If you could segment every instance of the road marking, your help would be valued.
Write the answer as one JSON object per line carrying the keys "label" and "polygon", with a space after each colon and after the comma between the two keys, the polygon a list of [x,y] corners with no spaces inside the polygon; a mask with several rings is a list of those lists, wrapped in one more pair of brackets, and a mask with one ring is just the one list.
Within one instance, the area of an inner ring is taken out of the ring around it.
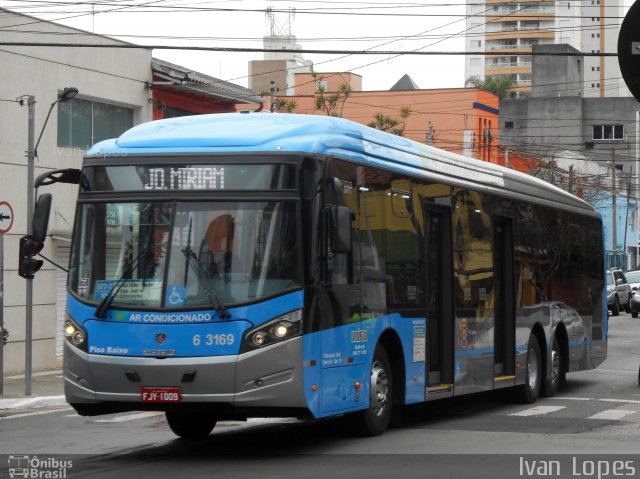
{"label": "road marking", "polygon": [[133,414],[106,419],[92,421],[98,423],[118,423],[135,420],[148,418],[158,416],[165,413],[158,411],[153,411],[151,412],[146,412],[135,414]]}
{"label": "road marking", "polygon": [[65,408],[57,409],[42,411],[40,411],[25,413],[16,414],[8,416],[0,417],[0,420],[5,420],[24,417],[42,415],[72,410],[74,408],[69,407]]}
{"label": "road marking", "polygon": [[640,404],[640,400],[626,399],[618,399],[596,398],[590,398],[568,397],[555,397],[549,399],[554,400],[559,400],[582,401],[595,401],[616,403],[627,404]]}
{"label": "road marking", "polygon": [[640,400],[628,400],[610,399],[601,399],[601,401],[606,402],[620,403],[629,404],[640,404]]}
{"label": "road marking", "polygon": [[566,408],[565,406],[538,406],[531,408],[515,413],[510,414],[510,416],[520,416],[524,417],[531,416],[538,416],[548,414]]}
{"label": "road marking", "polygon": [[617,409],[609,409],[611,410],[606,410],[592,416],[588,417],[588,419],[596,419],[615,420],[619,420],[628,415],[636,413],[636,411],[623,410]]}

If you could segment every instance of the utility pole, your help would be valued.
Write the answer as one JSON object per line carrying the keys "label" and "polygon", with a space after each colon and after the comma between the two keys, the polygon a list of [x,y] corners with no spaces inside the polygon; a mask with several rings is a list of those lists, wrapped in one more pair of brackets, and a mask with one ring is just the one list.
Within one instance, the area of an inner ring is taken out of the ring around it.
{"label": "utility pole", "polygon": [[[640,111],[635,111],[635,159],[636,169],[635,167],[636,175],[635,180],[636,188],[635,192],[637,216],[637,220],[636,224],[640,227]],[[636,247],[636,262],[635,266],[636,268],[640,267],[640,243],[635,245]]]}
{"label": "utility pole", "polygon": [[612,146],[611,153],[612,179],[612,248],[614,251],[617,243],[617,222],[616,201],[617,203],[616,192],[617,188],[616,181],[616,169],[614,148]]}
{"label": "utility pole", "polygon": [[569,188],[569,193],[574,194],[574,189],[575,177],[574,166],[570,164],[569,169],[569,183],[568,190]]}
{"label": "utility pole", "polygon": [[270,112],[273,113],[275,108],[275,99],[274,101],[275,93],[275,81],[271,80],[273,81],[270,81]]}
{"label": "utility pole", "polygon": [[[35,150],[35,107],[36,101],[34,95],[28,95],[28,139],[27,162],[27,235],[32,235],[32,222],[34,203],[34,172]],[[25,396],[31,396],[32,392],[32,358],[33,324],[33,279],[26,279],[26,321],[25,344]]]}
{"label": "utility pole", "polygon": [[624,254],[623,259],[623,269],[628,269],[627,252],[627,234],[629,219],[629,209],[631,193],[631,184],[633,172],[633,166],[630,172],[629,181],[627,187],[627,201],[625,215],[625,229],[623,245],[623,250]]}

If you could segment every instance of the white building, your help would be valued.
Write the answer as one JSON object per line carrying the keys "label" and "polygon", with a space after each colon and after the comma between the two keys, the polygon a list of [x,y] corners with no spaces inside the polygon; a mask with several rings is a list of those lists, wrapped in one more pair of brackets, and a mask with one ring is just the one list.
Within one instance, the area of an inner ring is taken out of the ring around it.
{"label": "white building", "polygon": [[[531,56],[522,54],[531,52],[533,45],[556,44],[568,44],[581,52],[591,54],[617,52],[617,42],[623,11],[622,0],[575,0],[541,1],[522,0],[515,2],[490,0],[485,3],[468,0],[466,10],[466,49],[470,52],[465,61],[465,80],[472,76],[483,79],[487,76],[499,77],[509,76],[516,86],[515,90],[526,94],[531,89],[532,67]],[[616,57],[593,56],[584,58],[583,69],[584,86],[583,91],[585,97],[610,97],[631,96],[621,76]],[[490,52],[496,55],[485,55]]]}
{"label": "white building", "polygon": [[[0,42],[87,44],[101,47],[3,46],[0,55],[3,77],[0,86],[0,145],[3,155],[0,159],[0,201],[10,202],[15,214],[15,223],[4,237],[3,306],[0,310],[0,317],[10,335],[3,356],[3,373],[23,372],[25,365],[26,281],[18,276],[19,239],[27,232],[27,187],[28,109],[26,95],[35,97],[35,137],[43,131],[35,167],[35,177],[47,171],[64,168],[79,168],[86,149],[101,140],[115,137],[134,125],[151,120],[190,114],[215,113],[257,107],[263,102],[259,93],[152,57],[151,50],[144,48],[116,48],[127,43],[0,9]],[[66,303],[66,273],[46,262],[33,281],[33,370],[56,367],[62,360],[62,333]],[[54,194],[49,226],[49,236],[42,254],[60,264],[67,266],[77,191],[76,185],[55,184],[45,190]],[[64,87],[76,87],[80,92],[71,102],[57,104],[52,110],[48,123],[43,127],[50,107]]]}
{"label": "white building", "polygon": [[[86,148],[97,141],[117,135],[131,126],[151,119],[151,105],[145,85],[151,81],[151,49],[43,47],[3,47],[0,56],[3,74],[0,90],[0,100],[24,99],[24,105],[11,101],[0,101],[0,146],[3,152],[0,162],[0,201],[9,201],[15,214],[15,222],[4,238],[3,322],[10,335],[8,344],[4,348],[4,373],[25,371],[25,303],[26,281],[17,275],[19,238],[27,232],[27,171],[28,111],[26,95],[35,96],[35,132],[36,140],[42,129],[51,104],[65,87],[75,86],[80,92],[72,102],[56,105],[43,132],[35,165],[35,177],[49,170],[72,167],[78,168]],[[62,351],[61,325],[64,315],[66,275],[47,262],[33,280],[33,369],[55,368]],[[101,45],[121,45],[119,41],[0,9],[0,42],[78,43]],[[42,254],[62,264],[67,263],[78,186],[58,184],[47,189],[53,196],[48,238]]]}

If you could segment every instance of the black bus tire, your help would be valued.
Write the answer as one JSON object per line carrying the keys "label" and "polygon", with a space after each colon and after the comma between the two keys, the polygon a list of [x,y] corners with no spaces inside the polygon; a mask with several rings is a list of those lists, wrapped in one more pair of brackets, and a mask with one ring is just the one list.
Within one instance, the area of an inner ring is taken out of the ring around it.
{"label": "black bus tire", "polygon": [[525,384],[521,385],[516,388],[516,398],[518,402],[526,404],[532,404],[536,401],[540,393],[542,381],[542,364],[539,344],[537,338],[532,334],[529,339],[526,360],[526,379]]}
{"label": "black bus tire", "polygon": [[566,372],[563,367],[563,360],[560,347],[559,346],[557,338],[554,338],[553,344],[553,348],[551,352],[550,362],[551,364],[550,377],[544,379],[541,392],[543,397],[553,397],[559,389],[563,387],[566,381]]}
{"label": "black bus tire", "polygon": [[193,413],[181,411],[166,411],[165,415],[170,428],[176,435],[184,439],[203,439],[209,435],[217,423],[217,419],[215,416],[203,413]]}
{"label": "black bus tire", "polygon": [[392,416],[393,396],[394,380],[391,365],[384,347],[378,346],[375,351],[371,367],[370,378],[369,404],[368,408],[355,414],[354,420],[357,434],[364,436],[376,436],[385,432],[389,425]]}

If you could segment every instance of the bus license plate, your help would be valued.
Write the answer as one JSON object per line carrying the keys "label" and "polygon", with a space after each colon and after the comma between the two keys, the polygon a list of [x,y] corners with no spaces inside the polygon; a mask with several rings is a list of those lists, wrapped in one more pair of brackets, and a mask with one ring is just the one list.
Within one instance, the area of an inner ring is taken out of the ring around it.
{"label": "bus license plate", "polygon": [[141,390],[141,398],[142,402],[157,403],[172,403],[181,401],[180,388],[166,388],[144,387]]}

